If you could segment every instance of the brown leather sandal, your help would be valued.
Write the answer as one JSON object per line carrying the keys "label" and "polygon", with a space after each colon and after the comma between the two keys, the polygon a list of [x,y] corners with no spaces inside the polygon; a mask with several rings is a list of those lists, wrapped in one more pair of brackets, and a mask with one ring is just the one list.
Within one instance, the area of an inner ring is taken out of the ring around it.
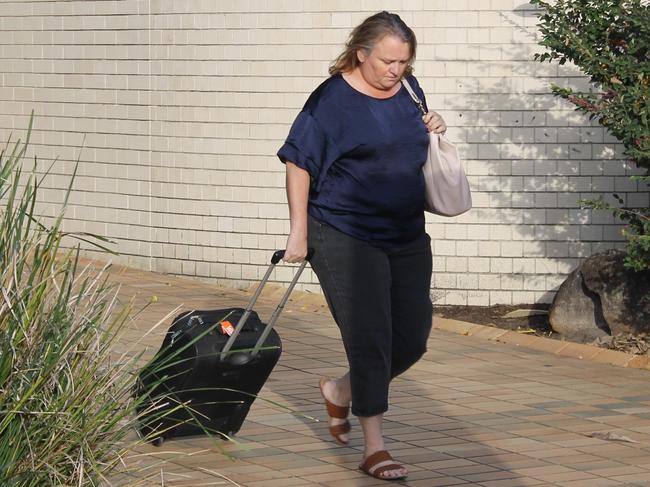
{"label": "brown leather sandal", "polygon": [[330,378],[322,377],[319,384],[320,388],[320,391],[326,406],[328,416],[338,419],[346,419],[346,421],[340,424],[329,426],[329,431],[331,435],[339,445],[346,446],[348,445],[348,441],[343,440],[340,436],[350,432],[351,428],[350,422],[347,419],[349,412],[349,406],[339,406],[334,404],[327,400],[324,394],[324,385]]}
{"label": "brown leather sandal", "polygon": [[359,465],[359,469],[370,476],[382,480],[402,480],[408,476],[404,475],[396,477],[388,477],[381,474],[391,470],[395,470],[404,468],[403,465],[396,463],[392,463],[378,467],[376,465],[388,461],[395,462],[387,450],[381,450],[374,453],[365,459],[363,463]]}

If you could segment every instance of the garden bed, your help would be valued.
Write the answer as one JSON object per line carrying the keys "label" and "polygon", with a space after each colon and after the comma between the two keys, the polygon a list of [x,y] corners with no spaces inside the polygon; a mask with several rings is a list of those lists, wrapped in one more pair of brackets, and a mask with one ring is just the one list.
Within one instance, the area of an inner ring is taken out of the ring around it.
{"label": "garden bed", "polygon": [[[549,322],[548,313],[549,305],[545,304],[536,305],[509,305],[473,306],[440,305],[434,306],[434,314],[441,317],[513,331],[560,340],[567,339],[554,331]],[[650,335],[622,335],[614,337],[608,337],[589,343],[592,345],[638,355],[650,355]],[[520,310],[535,310],[531,313],[517,312]]]}

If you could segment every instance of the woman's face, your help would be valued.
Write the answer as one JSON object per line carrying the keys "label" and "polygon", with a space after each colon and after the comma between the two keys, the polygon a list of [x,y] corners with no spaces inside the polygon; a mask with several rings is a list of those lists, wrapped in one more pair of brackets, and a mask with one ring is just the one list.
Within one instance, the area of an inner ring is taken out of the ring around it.
{"label": "woman's face", "polygon": [[364,50],[357,51],[357,55],[360,62],[359,68],[364,80],[377,89],[388,90],[392,89],[400,80],[408,64],[410,57],[410,45],[398,37],[393,35],[385,35],[375,46],[369,53]]}

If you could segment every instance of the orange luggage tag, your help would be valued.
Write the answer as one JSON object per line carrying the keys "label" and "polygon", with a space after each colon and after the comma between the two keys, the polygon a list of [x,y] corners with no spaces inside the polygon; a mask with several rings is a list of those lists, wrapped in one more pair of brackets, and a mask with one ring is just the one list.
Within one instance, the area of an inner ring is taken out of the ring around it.
{"label": "orange luggage tag", "polygon": [[226,320],[221,322],[221,330],[222,334],[224,334],[230,336],[232,335],[234,331],[234,327],[232,323]]}

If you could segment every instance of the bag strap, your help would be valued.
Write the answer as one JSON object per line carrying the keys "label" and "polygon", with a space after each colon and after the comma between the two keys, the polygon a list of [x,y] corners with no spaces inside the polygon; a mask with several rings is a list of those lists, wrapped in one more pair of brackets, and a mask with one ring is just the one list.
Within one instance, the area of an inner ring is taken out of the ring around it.
{"label": "bag strap", "polygon": [[427,112],[425,108],[423,103],[415,93],[414,91],[408,82],[405,78],[402,78],[401,81],[403,85],[406,89],[413,100],[419,108],[423,114],[425,116]]}

